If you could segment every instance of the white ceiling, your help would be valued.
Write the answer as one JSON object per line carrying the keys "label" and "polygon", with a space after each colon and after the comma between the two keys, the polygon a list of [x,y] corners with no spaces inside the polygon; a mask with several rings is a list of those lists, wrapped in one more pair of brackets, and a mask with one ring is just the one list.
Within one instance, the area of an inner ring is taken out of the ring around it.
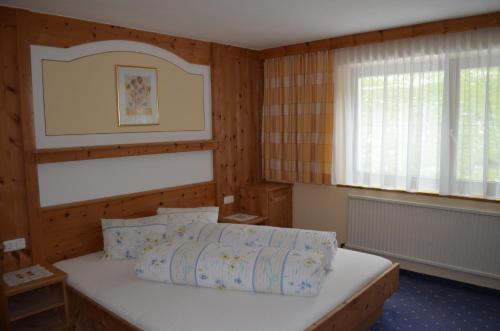
{"label": "white ceiling", "polygon": [[0,4],[29,9],[35,11],[89,20],[168,34],[256,49],[260,49],[325,38],[431,21],[479,14],[496,11],[500,11],[500,0],[263,0],[0,0]]}

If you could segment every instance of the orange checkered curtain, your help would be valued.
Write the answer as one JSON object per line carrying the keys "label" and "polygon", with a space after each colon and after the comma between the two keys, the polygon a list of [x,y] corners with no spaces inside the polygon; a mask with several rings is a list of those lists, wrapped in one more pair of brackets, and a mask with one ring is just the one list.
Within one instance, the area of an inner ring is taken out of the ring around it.
{"label": "orange checkered curtain", "polygon": [[322,51],[313,53],[269,59],[264,62],[264,94],[262,137],[263,167],[265,180],[322,184],[331,184],[333,131],[333,51]]}

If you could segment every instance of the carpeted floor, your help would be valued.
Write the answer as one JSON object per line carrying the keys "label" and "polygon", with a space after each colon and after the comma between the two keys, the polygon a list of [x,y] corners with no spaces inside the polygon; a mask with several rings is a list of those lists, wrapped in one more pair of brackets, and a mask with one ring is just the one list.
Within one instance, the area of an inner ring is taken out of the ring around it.
{"label": "carpeted floor", "polygon": [[400,276],[400,289],[391,298],[386,301],[383,315],[369,330],[374,331],[383,330],[387,331],[398,330],[462,330],[466,331],[473,330],[489,330],[500,331],[500,291],[493,290],[444,279],[420,274],[402,270]]}

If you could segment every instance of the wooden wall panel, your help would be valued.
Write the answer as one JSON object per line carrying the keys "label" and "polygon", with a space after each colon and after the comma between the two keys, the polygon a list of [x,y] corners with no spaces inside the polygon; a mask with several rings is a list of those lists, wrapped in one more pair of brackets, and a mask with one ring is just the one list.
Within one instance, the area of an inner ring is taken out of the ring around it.
{"label": "wooden wall panel", "polygon": [[27,247],[31,252],[31,256],[34,263],[43,263],[44,255],[42,243],[41,226],[39,219],[40,202],[39,198],[37,166],[35,160],[35,153],[36,149],[34,128],[33,111],[31,68],[30,45],[29,37],[30,33],[30,17],[27,12],[20,10],[16,10],[17,30],[17,59],[19,83],[19,94],[21,127],[23,143],[24,157],[24,167],[26,196],[29,230],[29,241],[27,241]]}
{"label": "wooden wall panel", "polygon": [[[22,128],[19,95],[19,84],[17,55],[17,28],[15,11],[11,9],[0,10],[0,112],[0,237],[1,241],[22,237],[27,237],[29,230],[24,160]],[[5,258],[6,269],[12,269],[16,262],[11,254],[6,253]]]}
{"label": "wooden wall panel", "polygon": [[56,206],[41,209],[41,222],[43,230],[43,244],[47,262],[52,262],[63,259],[82,255],[101,250],[103,242],[100,218],[127,218],[148,216],[156,214],[156,210],[159,206],[172,207],[188,207],[213,206],[215,202],[215,182],[196,184],[144,192]]}
{"label": "wooden wall panel", "polygon": [[[212,101],[214,134],[218,143],[218,148],[215,154],[214,167],[216,172],[217,192],[217,201],[223,216],[237,212],[239,208],[239,186],[261,180],[260,143],[261,112],[263,88],[263,64],[257,57],[257,52],[219,44],[212,44]],[[223,205],[223,198],[228,195],[233,195],[236,203],[228,205]]]}
{"label": "wooden wall panel", "polygon": [[344,36],[306,42],[261,50],[259,54],[259,58],[264,59],[305,53],[323,50],[354,46],[371,43],[436,34],[450,33],[489,27],[500,26],[500,11],[492,13],[468,17],[444,20],[401,27]]}
{"label": "wooden wall panel", "polygon": [[57,16],[29,12],[25,10],[25,14],[29,20],[30,42],[34,44],[58,47],[68,47],[84,43],[106,40],[126,40],[144,42],[163,48],[174,53],[189,62],[199,64],[210,65],[210,43],[196,40],[143,31],[130,29],[111,25],[92,22]]}
{"label": "wooden wall panel", "polygon": [[[0,83],[2,98],[0,102],[0,154],[2,158],[0,165],[0,231],[2,240],[23,237],[28,239],[28,248],[35,262],[42,262],[47,258],[51,261],[67,256],[89,252],[83,243],[86,237],[91,245],[97,245],[99,241],[93,233],[81,232],[80,225],[89,219],[88,213],[71,212],[71,221],[60,211],[67,207],[74,211],[75,206],[61,206],[42,210],[39,205],[37,162],[47,162],[60,159],[104,157],[100,151],[92,151],[66,150],[36,151],[34,139],[31,82],[30,44],[60,47],[67,47],[94,41],[119,39],[149,43],[170,51],[192,63],[211,65],[212,76],[213,122],[213,139],[203,146],[190,148],[214,149],[214,168],[217,185],[217,197],[211,204],[216,203],[221,206],[221,214],[226,215],[238,210],[238,186],[260,180],[260,137],[263,73],[262,61],[258,59],[258,52],[200,41],[141,31],[114,26],[8,8],[0,6],[1,54],[2,67]],[[100,201],[94,212],[96,217],[104,215],[104,206],[117,199],[113,197]],[[141,146],[133,147],[132,153],[144,154],[159,151],[156,145],[144,151]],[[223,206],[223,195],[234,195],[236,200],[234,204]],[[156,204],[161,202],[156,195],[148,195],[140,201]],[[113,210],[112,215],[131,216],[126,210]],[[72,246],[63,233],[67,233],[78,242],[77,246]],[[64,244],[50,245],[60,238]],[[23,257],[23,261],[32,262]]]}

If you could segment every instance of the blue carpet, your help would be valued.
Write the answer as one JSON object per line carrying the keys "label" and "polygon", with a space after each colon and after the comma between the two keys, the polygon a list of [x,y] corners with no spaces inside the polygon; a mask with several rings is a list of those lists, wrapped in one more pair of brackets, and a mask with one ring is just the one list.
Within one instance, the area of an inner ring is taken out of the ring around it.
{"label": "blue carpet", "polygon": [[485,330],[500,331],[500,291],[475,286],[458,282],[401,270],[400,275],[400,289],[390,298],[386,301],[383,314],[369,330],[374,331],[382,330],[386,331],[399,330],[467,330]]}

